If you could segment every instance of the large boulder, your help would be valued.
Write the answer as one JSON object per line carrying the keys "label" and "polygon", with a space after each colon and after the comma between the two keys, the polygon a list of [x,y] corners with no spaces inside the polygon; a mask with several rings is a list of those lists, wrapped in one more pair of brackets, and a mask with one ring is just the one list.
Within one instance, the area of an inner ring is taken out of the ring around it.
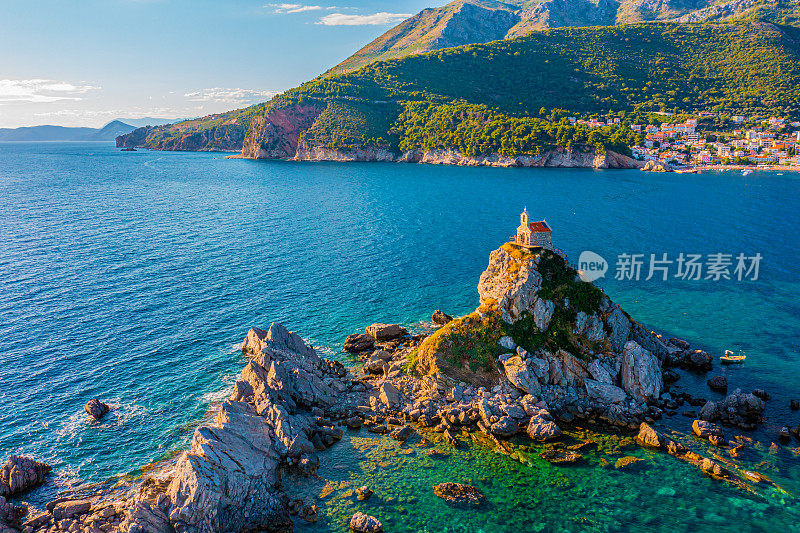
{"label": "large boulder", "polygon": [[96,420],[100,420],[103,416],[109,412],[110,408],[108,405],[102,402],[97,399],[92,399],[85,405],[85,409],[86,413]]}
{"label": "large boulder", "polygon": [[394,408],[398,405],[400,398],[398,389],[390,382],[383,382],[379,388],[379,399],[387,408]]}
{"label": "large boulder", "polygon": [[587,370],[593,379],[601,383],[613,384],[615,380],[615,377],[609,369],[597,359],[593,359],[587,367]]}
{"label": "large boulder", "polygon": [[631,322],[619,306],[615,305],[612,310],[605,318],[605,323],[611,331],[609,338],[613,352],[618,353],[622,350],[629,337],[631,329]]}
{"label": "large boulder", "polygon": [[51,467],[45,463],[39,462],[29,457],[19,456],[10,456],[5,464],[0,470],[0,496],[5,497],[12,496],[41,484],[44,480],[47,474],[51,472]]}
{"label": "large boulder", "polygon": [[352,334],[347,337],[344,344],[343,349],[348,352],[355,353],[373,350],[375,343],[375,339],[370,335],[365,333],[363,334]]}
{"label": "large boulder", "polygon": [[52,515],[55,520],[61,520],[85,514],[87,514],[91,508],[92,502],[86,499],[80,499],[76,500],[69,500],[57,502],[52,509]]}
{"label": "large boulder", "polygon": [[538,395],[541,391],[541,386],[536,373],[537,365],[527,357],[527,353],[523,351],[524,355],[518,354],[505,358],[501,358],[503,365],[505,374],[509,381],[517,388],[531,395]]}
{"label": "large boulder", "polygon": [[382,373],[393,355],[387,351],[383,350],[377,350],[371,354],[364,365],[364,371],[368,373],[377,374]]}
{"label": "large boulder", "polygon": [[711,422],[700,420],[694,420],[692,427],[693,433],[698,437],[707,439],[713,436],[716,437],[724,437],[724,430],[719,426]]}
{"label": "large boulder", "polygon": [[442,311],[437,309],[432,315],[431,319],[433,323],[439,325],[443,325],[448,323],[453,320],[453,317],[447,314]]}
{"label": "large boulder", "polygon": [[653,448],[661,448],[667,445],[667,439],[644,421],[640,425],[639,432],[636,438],[636,442],[642,446]]}
{"label": "large boulder", "polygon": [[721,415],[718,407],[716,403],[712,401],[707,401],[700,410],[699,414],[699,418],[706,421],[713,422],[719,419]]}
{"label": "large boulder", "polygon": [[578,388],[583,387],[585,379],[589,377],[590,375],[587,369],[587,363],[581,360],[564,350],[559,350],[554,354],[549,354],[549,352],[542,352],[549,362],[549,384],[564,387],[573,387]]}
{"label": "large boulder", "polygon": [[498,419],[498,421],[491,425],[490,429],[492,434],[499,437],[508,438],[514,436],[519,430],[519,421],[511,416],[503,416]]}
{"label": "large boulder", "polygon": [[351,518],[349,525],[351,531],[355,533],[383,533],[383,525],[376,517],[359,512],[356,512]]}
{"label": "large boulder", "polygon": [[[215,424],[199,427],[195,432],[190,450],[182,455],[175,466],[174,476],[166,492],[173,506],[169,516],[170,523],[179,522],[188,526],[185,530],[204,532],[276,529],[282,526],[291,527],[291,521],[280,490],[280,475],[278,471],[281,455],[276,452],[271,434],[270,420],[256,414],[247,403],[227,401],[222,405]],[[143,509],[138,522],[149,520],[145,517],[147,509]]]}
{"label": "large boulder", "polygon": [[374,323],[366,328],[366,332],[377,341],[381,342],[382,341],[392,340],[408,334],[408,331],[404,328],[397,324],[392,324]]}
{"label": "large boulder", "polygon": [[715,376],[708,380],[707,379],[707,384],[712,390],[719,391],[726,391],[728,387],[728,383],[725,376]]}
{"label": "large boulder", "polygon": [[661,366],[658,358],[634,341],[629,341],[625,344],[622,356],[622,387],[630,396],[643,401],[651,401],[656,399],[660,396],[663,385],[663,378]]}
{"label": "large boulder", "polygon": [[731,418],[734,414],[746,420],[758,420],[765,409],[765,402],[752,393],[744,393],[739,389],[737,389],[725,398],[719,405],[721,415],[725,418]]}
{"label": "large boulder", "polygon": [[560,429],[552,420],[548,420],[539,415],[535,415],[531,418],[526,431],[529,437],[533,440],[541,442],[553,440],[558,438],[562,435],[562,431]]}
{"label": "large boulder", "polygon": [[584,382],[588,396],[604,404],[620,403],[624,401],[627,397],[626,391],[610,383],[604,383],[586,378]]}

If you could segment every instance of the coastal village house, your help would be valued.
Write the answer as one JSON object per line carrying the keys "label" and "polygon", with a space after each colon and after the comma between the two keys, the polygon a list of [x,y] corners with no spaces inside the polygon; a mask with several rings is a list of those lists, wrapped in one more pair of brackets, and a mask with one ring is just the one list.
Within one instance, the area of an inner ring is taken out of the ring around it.
{"label": "coastal village house", "polygon": [[540,247],[552,250],[551,233],[550,228],[545,220],[531,222],[526,207],[520,216],[520,225],[517,230],[514,241],[518,245],[530,248],[535,247]]}

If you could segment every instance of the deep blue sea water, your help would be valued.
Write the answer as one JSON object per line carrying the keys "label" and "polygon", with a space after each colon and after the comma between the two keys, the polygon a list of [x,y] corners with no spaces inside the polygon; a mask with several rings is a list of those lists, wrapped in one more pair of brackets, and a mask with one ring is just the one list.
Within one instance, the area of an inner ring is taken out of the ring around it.
{"label": "deep blue sea water", "polygon": [[[767,172],[688,175],[573,169],[500,169],[392,164],[299,163],[232,160],[210,153],[122,152],[105,143],[0,143],[0,460],[13,453],[39,456],[55,467],[57,479],[27,497],[38,503],[54,496],[59,487],[127,473],[188,445],[195,425],[214,402],[224,397],[244,362],[237,348],[249,328],[279,320],[333,357],[346,358],[339,350],[345,336],[375,321],[420,324],[438,307],[451,314],[467,313],[477,305],[476,281],[493,251],[514,232],[522,207],[551,224],[555,244],[574,262],[582,250],[594,250],[612,263],[610,272],[597,283],[635,318],[664,333],[680,336],[717,354],[728,348],[748,354],[746,366],[722,369],[733,387],[766,388],[772,395],[765,437],[775,439],[781,424],[800,425],[798,414],[788,409],[788,399],[800,396],[800,212],[800,174]],[[644,279],[650,254],[727,253],[763,256],[758,281],[613,280],[618,253],[645,253]],[[714,498],[714,517],[694,516],[696,527],[718,528],[718,520],[740,520],[766,513],[782,524],[797,524],[793,499],[778,505],[780,512],[730,504],[731,490],[707,479],[691,483],[691,498]],[[629,511],[661,487],[637,480],[643,492],[631,501],[625,483],[606,485],[604,491]],[[771,475],[800,493],[800,466],[787,448]],[[535,468],[493,464],[494,458],[473,467],[479,480],[481,468],[515,469],[508,479],[533,486],[546,465]],[[81,409],[92,397],[110,400],[116,407],[103,423],[90,424]],[[597,496],[598,476],[574,470],[570,482],[586,498]],[[637,521],[634,513],[613,523],[596,516],[596,530],[614,530]],[[415,523],[393,507],[385,507],[384,520],[396,526]],[[572,528],[538,517],[542,531]],[[451,522],[446,510],[430,507],[430,519]],[[683,379],[710,398],[702,377]],[[673,522],[643,522],[647,529],[674,528]],[[342,465],[367,460],[340,451]],[[674,480],[689,474],[679,465],[672,467]],[[333,503],[329,528],[341,525]],[[659,469],[676,461],[654,457]],[[471,521],[460,532],[480,529]],[[551,503],[558,494],[539,495]],[[496,524],[483,530],[506,530]]]}

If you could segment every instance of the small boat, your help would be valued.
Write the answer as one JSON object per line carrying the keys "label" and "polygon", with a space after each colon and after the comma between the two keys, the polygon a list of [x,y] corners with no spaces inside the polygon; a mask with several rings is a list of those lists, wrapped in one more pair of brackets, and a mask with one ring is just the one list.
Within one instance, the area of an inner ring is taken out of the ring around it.
{"label": "small boat", "polygon": [[742,176],[746,176],[752,173],[754,171],[750,170],[743,170],[742,172]]}
{"label": "small boat", "polygon": [[730,350],[726,350],[724,355],[720,357],[721,363],[726,364],[737,364],[744,363],[746,359],[746,356],[742,354],[736,355]]}

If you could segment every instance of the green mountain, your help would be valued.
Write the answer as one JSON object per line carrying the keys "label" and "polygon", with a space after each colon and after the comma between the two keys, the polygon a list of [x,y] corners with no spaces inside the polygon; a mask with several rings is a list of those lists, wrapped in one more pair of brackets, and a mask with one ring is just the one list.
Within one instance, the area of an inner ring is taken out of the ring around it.
{"label": "green mountain", "polygon": [[121,135],[116,140],[117,147],[141,147],[165,150],[200,151],[240,151],[251,121],[254,116],[261,112],[265,104],[259,104],[248,108],[221,113],[160,126],[147,126],[139,128],[127,135]]}
{"label": "green mountain", "polygon": [[[589,131],[560,120],[569,113],[586,115],[600,113],[630,114],[662,111],[691,113],[703,110],[743,114],[770,113],[800,117],[800,28],[757,22],[691,24],[653,23],[586,28],[560,28],[533,32],[525,37],[447,49],[373,63],[356,71],[313,80],[247,112],[249,128],[242,141],[244,156],[256,158],[337,158],[337,152],[368,160],[411,150],[454,149],[463,154],[516,156],[542,153],[553,148],[574,146],[622,151],[630,130],[610,127]],[[154,129],[144,137],[139,130],[117,141],[165,149],[194,149],[182,143],[187,129],[179,124],[177,130]],[[218,126],[195,120],[195,134],[208,139]],[[220,149],[210,143],[199,149]],[[236,115],[229,119],[242,126]],[[363,153],[364,149],[384,151]]]}

